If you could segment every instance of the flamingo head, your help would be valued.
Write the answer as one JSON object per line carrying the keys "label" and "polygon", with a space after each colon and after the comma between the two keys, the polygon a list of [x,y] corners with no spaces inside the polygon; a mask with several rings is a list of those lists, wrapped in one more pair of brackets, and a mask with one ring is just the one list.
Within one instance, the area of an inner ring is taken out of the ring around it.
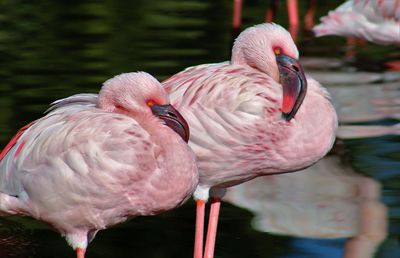
{"label": "flamingo head", "polygon": [[249,28],[243,31],[235,41],[232,51],[232,56],[231,63],[248,66],[266,74],[282,85],[283,90],[282,111],[283,117],[288,121],[292,119],[296,114],[302,103],[305,97],[307,88],[307,81],[303,69],[298,60],[299,54],[296,46],[288,31],[279,25],[272,23],[264,23]]}
{"label": "flamingo head", "polygon": [[136,118],[145,118],[151,116],[155,116],[161,120],[166,125],[176,132],[184,140],[188,142],[190,133],[188,124],[181,114],[171,105],[167,94],[160,83],[154,77],[147,73],[143,72],[137,72],[135,73],[126,73],[118,75],[106,81],[100,91],[98,99],[98,107],[106,111],[124,114]]}

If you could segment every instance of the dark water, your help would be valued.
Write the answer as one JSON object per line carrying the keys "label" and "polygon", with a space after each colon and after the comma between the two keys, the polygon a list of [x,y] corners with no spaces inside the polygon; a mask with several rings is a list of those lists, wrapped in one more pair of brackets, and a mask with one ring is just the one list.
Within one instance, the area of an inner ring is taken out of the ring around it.
{"label": "dark water", "polygon": [[[316,40],[300,28],[299,45],[305,70],[324,84],[332,94],[341,122],[339,137],[331,154],[306,172],[260,179],[233,189],[228,193],[227,201],[223,204],[215,257],[378,257],[392,258],[400,256],[400,77],[398,72],[388,71],[386,62],[400,60],[400,47],[380,46],[366,43],[353,47],[346,46],[346,40],[338,37],[329,37]],[[228,60],[232,34],[231,23],[232,1],[197,0],[133,1],[105,1],[101,3],[74,1],[19,1],[3,0],[0,4],[0,146],[4,146],[9,138],[22,126],[40,116],[50,102],[79,92],[97,92],[102,82],[112,76],[123,72],[145,70],[161,80],[191,65]],[[87,257],[190,257],[192,253],[194,226],[194,206],[191,200],[183,208],[150,218],[139,218],[99,233],[89,246]],[[27,218],[0,218],[0,257],[74,257],[74,253],[59,234],[43,224]],[[244,27],[263,22],[267,1],[245,1]],[[341,1],[318,1],[316,18],[338,5]],[[282,1],[277,22],[285,26],[287,22],[285,8]],[[301,18],[305,13],[306,2],[300,0]]]}

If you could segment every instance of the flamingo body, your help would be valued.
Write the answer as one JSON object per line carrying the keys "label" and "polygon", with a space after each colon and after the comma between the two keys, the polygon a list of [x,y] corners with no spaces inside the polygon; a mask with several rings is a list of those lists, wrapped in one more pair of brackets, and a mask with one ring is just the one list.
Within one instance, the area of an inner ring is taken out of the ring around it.
{"label": "flamingo body", "polygon": [[171,102],[187,119],[193,133],[189,141],[190,146],[196,154],[200,177],[200,186],[204,188],[233,186],[262,175],[290,172],[297,171],[314,163],[326,154],[332,145],[337,122],[334,109],[330,103],[328,94],[315,80],[308,78],[309,90],[305,99],[295,118],[288,123],[281,118],[282,88],[279,84],[266,74],[244,66],[225,63],[191,67],[163,82],[166,89],[170,94]]}
{"label": "flamingo body", "polygon": [[329,12],[328,15],[321,18],[321,23],[312,29],[317,37],[329,35],[336,35],[350,37],[352,36],[364,39],[379,44],[387,45],[390,44],[395,44],[400,45],[400,0],[381,1],[375,0],[351,0],[344,3],[334,10]]}
{"label": "flamingo body", "polygon": [[4,214],[14,214],[27,215],[50,224],[60,232],[74,249],[85,250],[97,231],[137,216],[153,215],[180,206],[193,192],[199,180],[193,154],[185,142],[150,111],[144,100],[149,98],[165,106],[169,101],[160,84],[148,74],[142,73],[121,74],[106,82],[99,95],[93,94],[79,94],[56,102],[45,116],[35,121],[19,135],[14,144],[0,161],[0,211]]}
{"label": "flamingo body", "polygon": [[[217,200],[222,197],[225,188],[245,182],[259,176],[281,173],[293,172],[309,166],[324,156],[330,149],[334,141],[337,124],[337,117],[326,90],[310,77],[303,77],[302,69],[297,63],[298,51],[289,33],[278,24],[261,24],[247,29],[238,36],[233,47],[231,62],[208,64],[191,67],[173,76],[162,83],[169,94],[173,104],[186,118],[192,130],[189,145],[196,154],[200,177],[199,185],[194,195],[196,200],[207,201],[210,193],[214,198],[211,205],[220,208]],[[206,243],[206,252],[204,257],[213,257],[213,247],[208,248]],[[290,57],[289,65],[281,63],[282,54]],[[209,229],[216,230],[216,220],[211,218]],[[210,242],[212,247],[215,240],[215,232],[210,232]],[[307,83],[307,94],[298,88],[306,87],[303,83]],[[284,119],[285,112],[291,112],[292,117]],[[194,249],[199,250],[203,240]],[[195,250],[195,257],[202,257]],[[298,104],[292,105],[295,100]],[[198,206],[203,207],[199,201]],[[215,214],[212,210],[209,214]]]}

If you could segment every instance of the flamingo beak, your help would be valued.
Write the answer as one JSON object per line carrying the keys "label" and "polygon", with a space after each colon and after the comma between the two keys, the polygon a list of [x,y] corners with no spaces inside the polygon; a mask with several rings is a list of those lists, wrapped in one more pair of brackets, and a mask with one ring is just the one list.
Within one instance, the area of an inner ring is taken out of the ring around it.
{"label": "flamingo beak", "polygon": [[286,121],[290,121],[296,114],[302,103],[306,94],[307,88],[307,81],[302,67],[299,62],[299,61],[284,54],[277,54],[276,57],[277,62],[280,75],[280,79],[283,89],[283,95],[282,110],[283,116]]}
{"label": "flamingo beak", "polygon": [[169,127],[177,133],[184,141],[188,142],[190,133],[188,124],[181,114],[171,105],[170,104],[166,105],[156,105],[156,104],[151,106],[152,113],[156,116],[160,118],[165,124],[165,125]]}

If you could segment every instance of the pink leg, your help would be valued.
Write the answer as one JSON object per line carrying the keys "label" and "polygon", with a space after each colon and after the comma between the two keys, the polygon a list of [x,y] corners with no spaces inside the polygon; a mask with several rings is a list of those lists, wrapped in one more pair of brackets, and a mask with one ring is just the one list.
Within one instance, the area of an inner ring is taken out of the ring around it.
{"label": "pink leg", "polygon": [[351,58],[355,57],[356,53],[355,49],[356,43],[356,38],[352,37],[347,37],[346,40],[346,48],[345,55],[347,58]]}
{"label": "pink leg", "polygon": [[205,247],[204,258],[213,258],[214,256],[214,250],[216,238],[217,229],[219,213],[220,208],[221,200],[216,198],[213,198],[211,202],[209,221],[207,233],[206,243]]}
{"label": "pink leg", "polygon": [[196,203],[196,217],[195,236],[194,257],[195,258],[202,258],[203,253],[203,247],[204,227],[205,206],[205,201],[203,200],[197,200]]}
{"label": "pink leg", "polygon": [[297,41],[297,37],[299,22],[298,15],[297,0],[287,0],[287,4],[289,20],[289,31],[292,37],[295,42]]}
{"label": "pink leg", "polygon": [[316,5],[316,0],[309,0],[308,2],[308,6],[304,20],[305,20],[305,26],[307,30],[312,30],[312,28],[314,25],[314,17]]}
{"label": "pink leg", "polygon": [[77,248],[76,251],[77,258],[85,258],[85,249]]}
{"label": "pink leg", "polygon": [[287,0],[287,4],[289,20],[289,31],[292,37],[295,42],[297,41],[298,28],[299,24],[298,15],[297,0]]}
{"label": "pink leg", "polygon": [[242,0],[233,0],[233,18],[232,23],[233,29],[239,29],[241,25],[241,21],[242,5]]}
{"label": "pink leg", "polygon": [[298,27],[299,22],[298,13],[297,0],[287,0],[287,4],[289,20],[289,26]]}
{"label": "pink leg", "polygon": [[270,23],[273,22],[274,19],[276,15],[278,7],[278,0],[272,0],[267,9],[267,11],[265,17],[265,21]]}

